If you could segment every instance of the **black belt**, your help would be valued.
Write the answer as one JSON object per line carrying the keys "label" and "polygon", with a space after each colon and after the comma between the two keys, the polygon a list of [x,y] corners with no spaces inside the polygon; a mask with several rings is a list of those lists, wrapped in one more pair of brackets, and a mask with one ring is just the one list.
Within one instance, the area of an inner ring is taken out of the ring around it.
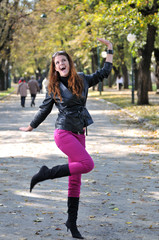
{"label": "black belt", "polygon": [[72,133],[79,134],[77,135],[84,134],[84,130],[82,131],[72,131]]}

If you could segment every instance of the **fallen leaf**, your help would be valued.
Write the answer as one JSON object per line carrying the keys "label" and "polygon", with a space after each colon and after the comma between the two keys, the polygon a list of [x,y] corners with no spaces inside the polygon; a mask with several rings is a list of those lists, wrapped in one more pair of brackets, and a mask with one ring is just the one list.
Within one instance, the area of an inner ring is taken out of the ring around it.
{"label": "fallen leaf", "polygon": [[128,230],[128,232],[134,232],[134,230]]}
{"label": "fallen leaf", "polygon": [[147,179],[151,179],[151,177],[147,177],[149,176],[143,178]]}
{"label": "fallen leaf", "polygon": [[57,231],[61,230],[61,228],[57,228],[54,230],[59,230]]}
{"label": "fallen leaf", "polygon": [[113,208],[114,211],[119,211],[119,209],[117,208]]}
{"label": "fallen leaf", "polygon": [[106,194],[107,196],[111,196],[111,195],[108,191]]}
{"label": "fallen leaf", "polygon": [[36,218],[38,219],[34,220],[34,222],[42,222],[43,218]]}

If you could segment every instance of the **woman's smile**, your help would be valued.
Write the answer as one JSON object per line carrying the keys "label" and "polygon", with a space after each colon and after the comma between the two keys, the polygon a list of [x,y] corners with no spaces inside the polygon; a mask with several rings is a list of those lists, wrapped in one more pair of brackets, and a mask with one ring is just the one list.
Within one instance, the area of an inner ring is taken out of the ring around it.
{"label": "woman's smile", "polygon": [[55,57],[55,62],[54,60],[55,64],[55,69],[58,73],[59,71],[60,76],[63,77],[67,77],[69,74],[70,68],[68,59],[63,55],[59,55]]}

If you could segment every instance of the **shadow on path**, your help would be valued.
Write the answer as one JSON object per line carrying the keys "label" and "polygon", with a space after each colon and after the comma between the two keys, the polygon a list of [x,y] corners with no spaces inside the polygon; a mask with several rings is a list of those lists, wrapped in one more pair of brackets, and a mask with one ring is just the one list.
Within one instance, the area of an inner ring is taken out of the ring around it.
{"label": "shadow on path", "polygon": [[[87,149],[93,158],[95,163],[95,168],[90,174],[83,175],[82,182],[81,200],[78,223],[80,232],[89,240],[132,240],[136,239],[149,240],[158,240],[159,232],[159,223],[158,219],[159,211],[159,182],[158,165],[159,161],[158,146],[158,136],[155,136],[150,130],[142,129],[142,125],[140,125],[124,113],[108,104],[90,99],[88,102],[88,108],[94,120],[94,124],[88,128],[87,145]],[[36,100],[36,108],[29,107],[30,99],[27,97],[26,108],[21,109],[18,96],[14,95],[5,101],[0,102],[0,195],[0,239],[11,240],[27,240],[52,239],[57,240],[72,239],[70,233],[67,232],[64,224],[67,218],[67,209],[66,205],[67,197],[67,178],[56,179],[52,181],[46,181],[36,186],[32,193],[29,193],[29,186],[32,175],[37,172],[41,165],[46,164],[50,167],[59,164],[63,164],[67,162],[66,156],[57,148],[53,139],[54,124],[58,111],[54,108],[52,112],[44,122],[37,129],[32,132],[27,133],[18,131],[19,127],[28,125],[43,99],[44,95],[39,93]]]}

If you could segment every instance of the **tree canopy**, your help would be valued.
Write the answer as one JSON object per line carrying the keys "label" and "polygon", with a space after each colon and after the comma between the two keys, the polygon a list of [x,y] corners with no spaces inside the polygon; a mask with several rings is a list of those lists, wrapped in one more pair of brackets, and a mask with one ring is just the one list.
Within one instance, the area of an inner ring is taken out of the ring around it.
{"label": "tree canopy", "polygon": [[[135,59],[138,70],[138,92],[139,104],[148,104],[148,90],[151,60],[152,54],[154,50],[159,48],[158,33],[159,15],[158,11],[159,7],[159,0],[118,0],[114,1],[110,0],[70,0],[66,1],[62,0],[53,1],[49,0],[29,1],[6,1],[2,0],[3,7],[0,11],[2,12],[3,25],[0,25],[0,30],[3,36],[0,42],[1,56],[6,54],[6,50],[8,46],[11,50],[10,57],[10,62],[12,65],[14,74],[18,73],[19,75],[30,74],[38,72],[40,73],[48,68],[52,53],[58,50],[64,49],[72,55],[78,69],[90,72],[92,72],[92,66],[93,56],[97,56],[96,51],[98,47],[101,51],[106,50],[96,42],[97,37],[103,37],[113,42],[114,48],[114,74],[121,70],[126,75],[131,66],[130,61],[130,52]],[[132,43],[127,42],[127,36],[130,32],[136,35],[136,41]],[[6,28],[9,24],[10,29],[8,36]],[[146,60],[148,71],[144,68],[145,62]],[[6,14],[6,9],[9,9]]]}

